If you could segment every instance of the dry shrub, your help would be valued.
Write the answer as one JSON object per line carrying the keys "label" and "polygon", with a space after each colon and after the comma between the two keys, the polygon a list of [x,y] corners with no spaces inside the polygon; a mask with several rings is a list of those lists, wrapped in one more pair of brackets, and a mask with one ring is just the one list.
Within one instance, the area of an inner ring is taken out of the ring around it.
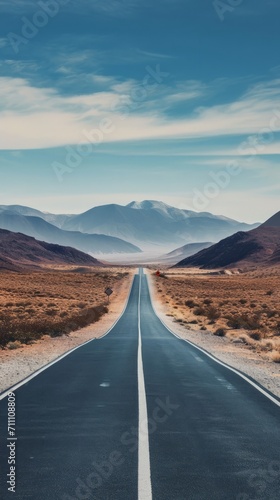
{"label": "dry shrub", "polygon": [[261,325],[258,318],[256,316],[252,317],[250,317],[246,314],[242,314],[242,315],[231,316],[227,316],[228,321],[227,324],[230,328],[235,329],[256,330],[262,327],[261,326]]}
{"label": "dry shrub", "polygon": [[266,311],[266,314],[268,318],[272,318],[276,316],[277,315],[277,311],[275,310],[268,310],[270,311]]}
{"label": "dry shrub", "polygon": [[197,306],[199,304],[197,304],[192,300],[191,299],[186,301],[185,300],[185,305],[190,308],[193,308]]}
{"label": "dry shrub", "polygon": [[273,351],[271,355],[271,357],[272,361],[276,363],[280,363],[280,352],[278,351]]}
{"label": "dry shrub", "polygon": [[273,351],[274,347],[274,343],[271,341],[262,341],[260,344],[260,348],[264,351],[269,352]]}
{"label": "dry shrub", "polygon": [[78,302],[80,303],[76,304],[77,307],[81,309],[84,309],[85,308],[87,304],[83,302]]}
{"label": "dry shrub", "polygon": [[201,316],[205,315],[205,309],[201,307],[196,307],[198,308],[194,309],[193,314],[197,316]]}
{"label": "dry shrub", "polygon": [[9,350],[14,350],[20,348],[22,346],[21,342],[17,341],[13,341],[15,342],[9,342],[7,346]]}
{"label": "dry shrub", "polygon": [[46,311],[45,314],[49,316],[56,316],[57,314],[57,310],[50,309]]}
{"label": "dry shrub", "polygon": [[204,299],[203,303],[206,305],[211,305],[213,301],[210,299]]}
{"label": "dry shrub", "polygon": [[262,340],[263,336],[263,333],[258,331],[256,332],[254,332],[250,334],[250,336],[253,340],[258,341]]}
{"label": "dry shrub", "polygon": [[214,335],[220,337],[224,337],[226,336],[226,332],[225,329],[221,328],[218,328],[214,333]]}
{"label": "dry shrub", "polygon": [[220,313],[215,307],[212,306],[207,310],[206,315],[209,320],[214,321],[220,318],[221,314]]}
{"label": "dry shrub", "polygon": [[246,345],[253,346],[255,345],[255,341],[249,336],[245,334],[239,337],[239,341],[240,340]]}

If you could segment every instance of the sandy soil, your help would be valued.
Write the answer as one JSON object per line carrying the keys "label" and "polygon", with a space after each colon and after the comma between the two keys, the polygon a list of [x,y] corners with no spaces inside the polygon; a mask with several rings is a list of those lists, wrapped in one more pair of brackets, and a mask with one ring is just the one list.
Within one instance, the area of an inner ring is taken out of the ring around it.
{"label": "sandy soil", "polygon": [[126,304],[132,281],[134,275],[134,271],[130,269],[128,278],[115,287],[115,292],[111,299],[109,307],[109,313],[102,317],[98,322],[79,330],[60,337],[53,338],[45,336],[31,345],[23,345],[19,349],[13,350],[0,350],[0,364],[1,368],[0,377],[0,392],[14,385],[45,365],[56,359],[65,353],[89,340],[102,337],[112,326],[117,320],[121,314]]}
{"label": "sandy soil", "polygon": [[218,337],[209,331],[193,330],[188,326],[180,324],[176,321],[176,317],[167,316],[168,310],[162,295],[158,291],[156,279],[149,271],[148,277],[153,304],[158,315],[165,324],[175,333],[184,339],[189,340],[198,346],[204,349],[222,361],[248,375],[277,396],[280,397],[280,365],[265,357],[261,353],[248,349],[248,347],[241,343],[236,344],[236,339],[229,337]]}

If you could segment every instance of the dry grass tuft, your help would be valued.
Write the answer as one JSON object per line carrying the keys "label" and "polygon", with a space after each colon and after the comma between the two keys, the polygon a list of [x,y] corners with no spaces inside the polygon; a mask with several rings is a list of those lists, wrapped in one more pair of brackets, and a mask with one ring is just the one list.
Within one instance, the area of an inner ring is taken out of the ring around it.
{"label": "dry grass tuft", "polygon": [[225,329],[221,328],[219,328],[214,332],[214,336],[215,335],[219,337],[224,337],[226,336],[226,332]]}

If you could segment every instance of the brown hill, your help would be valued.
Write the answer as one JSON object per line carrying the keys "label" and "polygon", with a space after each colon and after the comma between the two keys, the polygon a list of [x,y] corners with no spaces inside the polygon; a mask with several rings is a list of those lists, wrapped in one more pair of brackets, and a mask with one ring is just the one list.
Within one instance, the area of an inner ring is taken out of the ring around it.
{"label": "brown hill", "polygon": [[280,227],[280,211],[270,218],[264,223],[259,227]]}
{"label": "brown hill", "polygon": [[259,227],[249,232],[239,232],[223,240],[207,249],[203,250],[192,256],[179,262],[175,267],[199,267],[205,269],[209,269],[240,266],[241,267],[268,266],[280,265],[280,212],[279,212]]}
{"label": "brown hill", "polygon": [[98,266],[102,265],[99,261],[88,255],[75,249],[58,245],[46,243],[20,233],[15,233],[5,230],[0,229],[0,270],[22,271],[26,266],[34,268],[46,265],[69,265]]}

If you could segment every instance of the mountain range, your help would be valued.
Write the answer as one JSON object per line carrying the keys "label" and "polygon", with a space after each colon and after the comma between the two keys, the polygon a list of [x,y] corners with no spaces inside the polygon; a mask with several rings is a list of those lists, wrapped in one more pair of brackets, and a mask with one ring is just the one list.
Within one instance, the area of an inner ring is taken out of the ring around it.
{"label": "mountain range", "polygon": [[206,269],[210,269],[228,267],[244,267],[248,268],[256,266],[274,266],[280,264],[280,211],[266,222],[257,228],[248,232],[239,232],[213,245],[209,248],[203,250],[188,258],[181,260],[175,267],[198,267]]}
{"label": "mountain range", "polygon": [[188,210],[184,210],[173,207],[159,201],[148,200],[141,202],[132,202],[125,206],[114,204],[95,207],[81,214],[75,215],[45,213],[31,208],[17,205],[5,206],[0,206],[0,227],[14,231],[20,231],[45,241],[69,245],[92,254],[129,253],[144,251],[157,250],[161,253],[170,251],[190,243],[198,243],[208,241],[216,242],[239,231],[247,231],[258,226],[258,224],[251,225],[243,223],[224,217],[205,212],[199,213]]}
{"label": "mountain range", "polygon": [[75,249],[54,244],[49,244],[45,242],[38,241],[26,235],[12,232],[0,229],[0,270],[18,271],[22,271],[26,268],[30,268],[34,269],[39,268],[44,265],[62,265],[89,266],[99,266],[103,265],[99,261],[92,257]]}
{"label": "mountain range", "polygon": [[54,243],[65,246],[70,246],[84,252],[97,256],[103,254],[126,253],[136,253],[142,251],[138,247],[118,238],[100,234],[86,234],[76,231],[66,231],[57,227],[38,216],[29,215],[25,216],[8,210],[0,212],[0,228],[16,232],[20,232],[40,240],[43,240],[49,243]]}
{"label": "mountain range", "polygon": [[133,202],[125,206],[112,204],[94,208],[82,214],[68,218],[63,225],[63,229],[92,233],[100,233],[119,237],[139,246],[143,250],[160,249],[173,250],[188,243],[208,241],[218,241],[223,237],[230,235],[239,230],[249,230],[257,225],[252,226],[235,221],[222,216],[216,216],[209,213],[198,213],[187,210],[178,209],[157,201],[147,200],[143,202]]}

